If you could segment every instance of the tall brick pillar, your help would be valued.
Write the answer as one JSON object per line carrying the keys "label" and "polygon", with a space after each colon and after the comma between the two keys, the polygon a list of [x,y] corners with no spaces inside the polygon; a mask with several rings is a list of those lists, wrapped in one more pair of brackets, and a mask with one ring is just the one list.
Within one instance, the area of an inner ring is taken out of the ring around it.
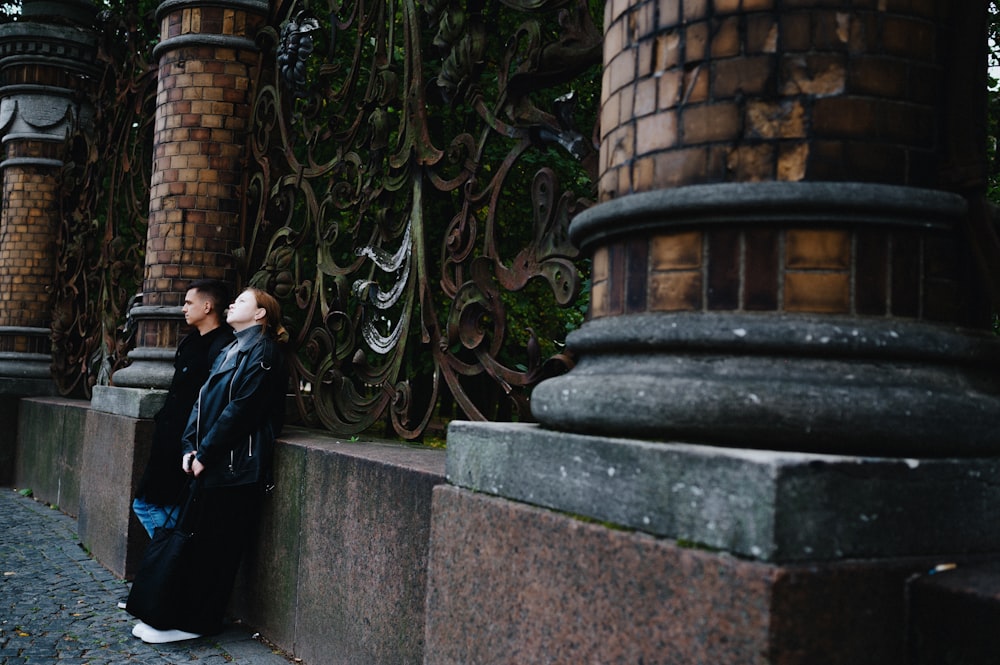
{"label": "tall brick pillar", "polygon": [[144,388],[168,386],[172,371],[173,354],[183,320],[180,310],[189,281],[204,277],[235,281],[233,253],[238,241],[241,177],[250,112],[252,71],[259,55],[253,39],[267,17],[268,3],[262,0],[239,0],[220,3],[177,0],[163,0],[158,9],[162,40],[154,51],[159,67],[153,170],[142,304],[131,311],[138,324],[137,347],[130,355],[133,364],[115,374],[112,381],[115,386]]}
{"label": "tall brick pillar", "polygon": [[985,293],[999,268],[979,260],[998,253],[985,202],[985,3],[830,0],[610,0],[606,5],[599,203],[571,221],[570,235],[593,259],[590,317],[566,342],[580,360],[568,374],[542,382],[532,394],[532,411],[542,425],[453,422],[448,429],[447,486],[435,489],[430,556],[426,663],[535,662],[900,665],[908,662],[909,583],[943,561],[965,566],[977,556],[1000,553],[995,529],[1000,442],[1000,348],[988,330],[990,308]]}
{"label": "tall brick pillar", "polygon": [[3,203],[0,212],[0,373],[5,389],[26,394],[45,394],[53,392],[49,369],[49,346],[51,311],[51,288],[54,281],[59,203],[59,178],[66,154],[68,136],[81,123],[89,122],[91,113],[87,100],[87,89],[96,79],[96,38],[91,25],[96,9],[90,2],[24,2],[21,21],[0,25],[0,129],[3,149],[2,174]]}
{"label": "tall brick pillar", "polygon": [[1000,450],[1000,389],[997,341],[988,334],[990,311],[984,274],[976,271],[966,232],[979,208],[959,195],[984,183],[985,65],[958,65],[964,48],[983,55],[986,41],[954,3],[755,2],[617,2],[609,5],[603,83],[600,204],[573,221],[572,237],[593,256],[593,293],[589,320],[569,343],[582,359],[576,370],[536,390],[532,409],[540,421],[557,429],[811,451],[914,455],[988,454]]}
{"label": "tall brick pillar", "polygon": [[[20,397],[56,394],[56,387],[50,375],[51,291],[56,272],[60,178],[70,134],[90,121],[91,112],[87,88],[97,80],[95,61],[97,39],[92,24],[96,9],[87,0],[23,1],[20,21],[0,24],[0,115],[2,198],[0,209],[0,430],[16,432]],[[0,436],[0,485],[13,482],[16,459],[16,436]]]}
{"label": "tall brick pillar", "polygon": [[148,453],[151,419],[161,405],[173,372],[173,359],[183,324],[182,305],[189,282],[200,277],[236,281],[233,251],[237,246],[243,160],[250,114],[252,70],[258,61],[255,33],[264,23],[269,9],[266,0],[229,0],[205,3],[197,0],[164,0],[158,7],[161,40],[154,51],[159,67],[149,214],[142,304],[129,312],[137,323],[137,347],[128,355],[133,363],[112,375],[112,386],[95,386],[87,421],[81,485],[89,489],[81,499],[79,526],[82,540],[108,568],[125,577],[132,574],[148,538],[130,510],[130,503]]}

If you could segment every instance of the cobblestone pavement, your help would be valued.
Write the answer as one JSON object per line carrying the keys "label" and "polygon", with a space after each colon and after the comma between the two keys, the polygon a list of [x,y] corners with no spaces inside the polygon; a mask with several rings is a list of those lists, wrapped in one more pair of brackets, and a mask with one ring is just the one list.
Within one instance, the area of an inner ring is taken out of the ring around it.
{"label": "cobblestone pavement", "polygon": [[135,620],[123,610],[117,608],[117,602],[127,595],[127,586],[87,554],[79,543],[75,519],[7,488],[0,488],[0,665],[46,663],[58,665],[109,665],[116,664],[168,665],[184,663],[255,665],[288,665],[289,659],[274,651],[240,625],[232,625],[221,635],[165,645],[149,645],[130,635]]}

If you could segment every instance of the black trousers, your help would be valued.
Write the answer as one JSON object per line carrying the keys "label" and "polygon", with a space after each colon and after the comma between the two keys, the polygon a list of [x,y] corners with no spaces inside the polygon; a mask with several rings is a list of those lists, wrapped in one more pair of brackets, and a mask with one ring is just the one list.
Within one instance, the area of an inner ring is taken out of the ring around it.
{"label": "black trousers", "polygon": [[232,592],[241,559],[256,531],[261,509],[261,489],[256,485],[226,488],[204,488],[199,491],[186,517],[184,528],[190,528],[195,534],[196,552],[189,575],[185,575],[190,601],[190,611],[176,628],[204,635],[221,633],[229,598]]}

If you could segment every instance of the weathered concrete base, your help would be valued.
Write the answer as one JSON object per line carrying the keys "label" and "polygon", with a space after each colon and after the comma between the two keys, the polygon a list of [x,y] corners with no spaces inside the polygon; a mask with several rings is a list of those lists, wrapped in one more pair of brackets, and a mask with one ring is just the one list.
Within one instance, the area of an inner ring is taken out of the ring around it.
{"label": "weathered concrete base", "polygon": [[158,389],[148,389],[111,386],[94,386],[90,405],[93,410],[136,418],[153,418],[166,401],[167,391]]}
{"label": "weathered concrete base", "polygon": [[131,502],[148,457],[154,421],[96,411],[88,409],[86,419],[83,454],[80,469],[81,495],[78,525],[81,541],[103,565],[117,576],[130,579],[134,575],[149,538],[131,510]]}
{"label": "weathered concrete base", "polygon": [[346,443],[312,432],[296,430],[286,432],[276,452],[276,489],[267,499],[258,543],[245,563],[232,605],[233,614],[246,620],[275,642],[309,663],[356,665],[422,663],[423,655],[427,554],[431,517],[431,489],[444,481],[444,451],[396,444]]}
{"label": "weathered concrete base", "polygon": [[458,486],[587,517],[665,537],[692,542],[767,561],[781,562],[969,554],[1000,552],[1000,532],[982,526],[1000,521],[1000,458],[908,459],[827,455],[667,443],[556,432],[533,425],[506,423],[476,423],[452,421],[448,434],[448,480]]}
{"label": "weathered concrete base", "polygon": [[57,506],[66,513],[75,516],[79,514],[80,502],[80,470],[84,447],[84,425],[88,409],[88,401],[40,397],[20,399],[16,429],[4,430],[16,435],[18,452],[13,478],[14,487],[30,489],[36,499]]}
{"label": "weathered concrete base", "polygon": [[14,484],[17,451],[18,419],[21,398],[27,396],[53,396],[58,393],[50,379],[26,378],[22,376],[0,376],[0,485],[5,486]]}
{"label": "weathered concrete base", "polygon": [[905,661],[905,586],[907,578],[937,562],[929,560],[860,561],[782,566],[745,560],[724,553],[688,548],[641,533],[620,530],[516,502],[443,485],[434,490],[427,614],[426,665],[550,663],[560,665],[637,663],[739,665],[822,663],[826,665],[902,665]]}

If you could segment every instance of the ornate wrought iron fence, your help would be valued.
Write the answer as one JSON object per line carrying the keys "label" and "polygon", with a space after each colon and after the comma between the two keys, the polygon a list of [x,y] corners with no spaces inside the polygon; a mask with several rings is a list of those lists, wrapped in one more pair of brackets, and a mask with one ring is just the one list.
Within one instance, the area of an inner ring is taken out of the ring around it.
{"label": "ornate wrought iron fence", "polygon": [[52,376],[61,394],[89,397],[94,383],[106,383],[115,369],[127,363],[132,331],[127,324],[128,313],[141,288],[148,212],[156,79],[156,68],[150,61],[156,28],[151,14],[140,15],[126,2],[124,11],[100,13],[100,47],[97,52],[105,74],[93,90],[93,124],[72,136],[70,155],[62,171],[61,222],[57,242],[57,265],[53,277]]}
{"label": "ornate wrought iron fence", "polygon": [[572,361],[559,350],[567,329],[582,321],[581,293],[587,270],[566,237],[569,219],[587,205],[596,169],[595,132],[602,35],[585,0],[521,0],[417,3],[412,0],[296,1],[281,3],[277,27],[264,38],[265,64],[257,85],[245,202],[244,261],[248,281],[281,296],[297,350],[294,368],[301,416],[340,435],[353,435],[380,423],[392,423],[390,432],[410,439],[420,436],[439,411],[476,419],[529,419],[529,388],[545,377],[565,370]]}
{"label": "ornate wrought iron fence", "polygon": [[[596,170],[595,132],[600,80],[601,33],[594,21],[604,4],[585,0],[523,0],[416,3],[411,0],[336,2],[296,0],[274,3],[274,26],[260,37],[262,65],[256,87],[243,208],[242,248],[236,255],[245,282],[263,286],[282,299],[295,346],[294,372],[303,422],[349,436],[384,423],[389,434],[418,438],[438,414],[481,419],[527,419],[530,387],[572,364],[560,347],[567,331],[582,321],[588,270],[566,238],[569,219],[589,204]],[[74,160],[65,168],[63,213],[52,337],[53,373],[62,393],[89,395],[91,386],[125,362],[129,344],[126,314],[141,283],[146,222],[155,72],[143,35],[156,33],[140,16],[105,13],[103,50],[109,73],[95,95],[96,131],[75,136]]]}

